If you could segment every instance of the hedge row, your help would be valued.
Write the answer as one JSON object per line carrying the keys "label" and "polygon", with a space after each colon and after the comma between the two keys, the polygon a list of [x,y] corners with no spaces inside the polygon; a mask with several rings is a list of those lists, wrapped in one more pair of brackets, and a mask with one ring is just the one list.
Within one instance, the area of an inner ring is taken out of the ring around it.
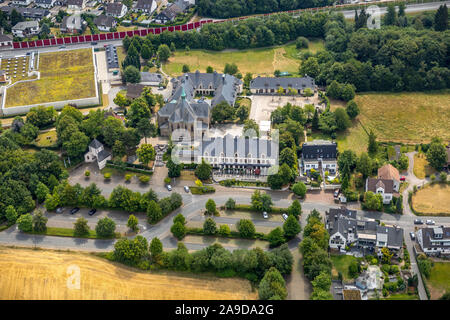
{"label": "hedge row", "polygon": [[196,186],[191,186],[190,189],[192,194],[202,195],[203,194],[210,193],[214,193],[215,192],[215,188],[210,186],[204,186],[200,187]]}
{"label": "hedge row", "polygon": [[[261,212],[257,210],[256,210],[251,206],[253,205],[243,204],[236,204],[234,209],[232,210],[239,211],[244,211],[257,212]],[[272,207],[270,211],[272,213],[279,213],[277,214],[287,213],[288,208]],[[222,210],[226,210],[225,206],[221,206],[220,209]]]}
{"label": "hedge row", "polygon": [[186,228],[186,234],[196,235],[207,236],[216,237],[233,238],[246,239],[255,240],[259,240],[268,241],[267,239],[267,235],[263,233],[259,232],[255,232],[254,236],[250,238],[245,238],[241,236],[239,232],[235,231],[231,231],[229,235],[219,234],[221,233],[217,232],[216,233],[212,235],[208,234],[205,234],[202,228]]}
{"label": "hedge row", "polygon": [[114,168],[115,169],[133,172],[137,173],[148,174],[153,174],[153,171],[151,170],[144,170],[131,167],[125,167],[117,165],[111,163],[107,163],[106,166],[106,167],[110,168]]}

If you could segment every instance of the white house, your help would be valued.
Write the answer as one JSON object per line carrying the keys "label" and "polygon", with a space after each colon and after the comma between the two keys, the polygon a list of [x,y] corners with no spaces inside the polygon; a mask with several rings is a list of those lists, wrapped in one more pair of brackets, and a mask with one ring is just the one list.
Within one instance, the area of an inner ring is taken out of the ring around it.
{"label": "white house", "polygon": [[12,38],[9,36],[2,34],[0,34],[0,49],[10,49],[12,47],[13,43]]}
{"label": "white house", "polygon": [[311,142],[305,142],[302,146],[301,170],[303,174],[308,172],[312,169],[323,172],[328,171],[332,175],[336,174],[337,170],[337,144],[334,142],[323,140],[315,140]]}
{"label": "white house", "polygon": [[92,162],[97,161],[98,166],[100,170],[102,169],[106,166],[106,162],[111,159],[111,153],[105,150],[103,144],[101,143],[96,139],[94,139],[89,145],[89,150],[85,155],[85,162],[91,163]]}
{"label": "white house", "polygon": [[417,240],[421,248],[426,254],[431,255],[450,255],[450,227],[439,226],[441,227],[425,228],[421,228],[417,233]]}
{"label": "white house", "polygon": [[85,8],[86,6],[86,0],[67,0],[67,5],[68,9],[73,10],[81,10]]}
{"label": "white house", "polygon": [[117,2],[113,3],[107,4],[105,11],[106,16],[109,16],[117,18],[121,18],[126,15],[128,8],[127,10],[127,6],[120,2]]}
{"label": "white house", "polygon": [[48,9],[53,7],[55,5],[56,1],[57,0],[35,0],[35,4],[39,7]]}
{"label": "white house", "polygon": [[391,201],[393,197],[394,189],[394,181],[392,180],[373,178],[369,178],[366,180],[366,184],[365,191],[371,191],[376,194],[380,194],[382,196],[384,205],[385,204],[389,204]]}
{"label": "white house", "polygon": [[13,0],[12,3],[12,4],[17,5],[23,6],[27,6],[34,2],[33,0]]}
{"label": "white house", "polygon": [[97,26],[100,31],[110,31],[112,27],[113,28],[116,27],[117,23],[117,22],[113,17],[104,15],[101,15],[93,19],[94,24]]}
{"label": "white house", "polygon": [[144,12],[150,15],[156,10],[157,6],[157,4],[155,0],[138,0],[137,3],[133,9],[133,11],[139,11]]}

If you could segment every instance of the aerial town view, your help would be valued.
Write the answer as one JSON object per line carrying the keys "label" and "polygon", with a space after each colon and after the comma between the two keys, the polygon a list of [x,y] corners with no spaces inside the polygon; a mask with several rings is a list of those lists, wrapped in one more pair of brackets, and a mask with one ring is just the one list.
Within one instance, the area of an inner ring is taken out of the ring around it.
{"label": "aerial town view", "polygon": [[[450,35],[448,9],[450,1],[419,0],[0,0],[0,300],[234,300],[267,306],[268,300],[450,300]],[[174,313],[185,315],[204,312],[184,306]]]}

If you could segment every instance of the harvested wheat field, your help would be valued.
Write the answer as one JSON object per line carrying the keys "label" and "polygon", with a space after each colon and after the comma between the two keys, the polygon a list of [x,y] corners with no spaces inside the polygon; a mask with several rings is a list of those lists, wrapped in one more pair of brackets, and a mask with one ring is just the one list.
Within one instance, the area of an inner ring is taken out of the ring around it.
{"label": "harvested wheat field", "polygon": [[431,215],[450,215],[450,185],[441,183],[434,183],[425,187],[417,192],[412,198],[412,205],[415,211],[422,214]]}
{"label": "harvested wheat field", "polygon": [[[80,299],[86,300],[135,299],[160,299],[165,300],[188,299],[257,299],[257,292],[252,292],[250,283],[242,279],[222,279],[209,276],[196,275],[191,277],[174,273],[152,273],[135,271],[129,268],[121,266],[91,255],[82,253],[0,247],[0,299],[30,300],[53,299],[65,300]],[[78,266],[80,271],[80,278],[79,289],[67,287],[76,285],[76,281],[71,281],[70,266]]]}

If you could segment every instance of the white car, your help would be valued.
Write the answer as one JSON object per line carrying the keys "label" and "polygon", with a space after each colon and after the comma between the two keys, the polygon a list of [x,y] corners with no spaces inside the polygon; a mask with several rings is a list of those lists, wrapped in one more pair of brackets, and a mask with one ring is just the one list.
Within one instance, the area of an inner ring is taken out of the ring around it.
{"label": "white car", "polygon": [[168,191],[172,191],[172,189],[171,185],[168,185],[166,186]]}
{"label": "white car", "polygon": [[435,221],[433,220],[426,220],[426,224],[429,225],[434,225],[435,223]]}
{"label": "white car", "polygon": [[287,214],[283,213],[282,216],[284,220],[287,220],[288,216]]}
{"label": "white car", "polygon": [[188,186],[184,186],[184,189],[187,194],[188,192],[189,194],[190,190]]}
{"label": "white car", "polygon": [[267,212],[263,212],[263,217],[264,219],[268,219],[269,217]]}

